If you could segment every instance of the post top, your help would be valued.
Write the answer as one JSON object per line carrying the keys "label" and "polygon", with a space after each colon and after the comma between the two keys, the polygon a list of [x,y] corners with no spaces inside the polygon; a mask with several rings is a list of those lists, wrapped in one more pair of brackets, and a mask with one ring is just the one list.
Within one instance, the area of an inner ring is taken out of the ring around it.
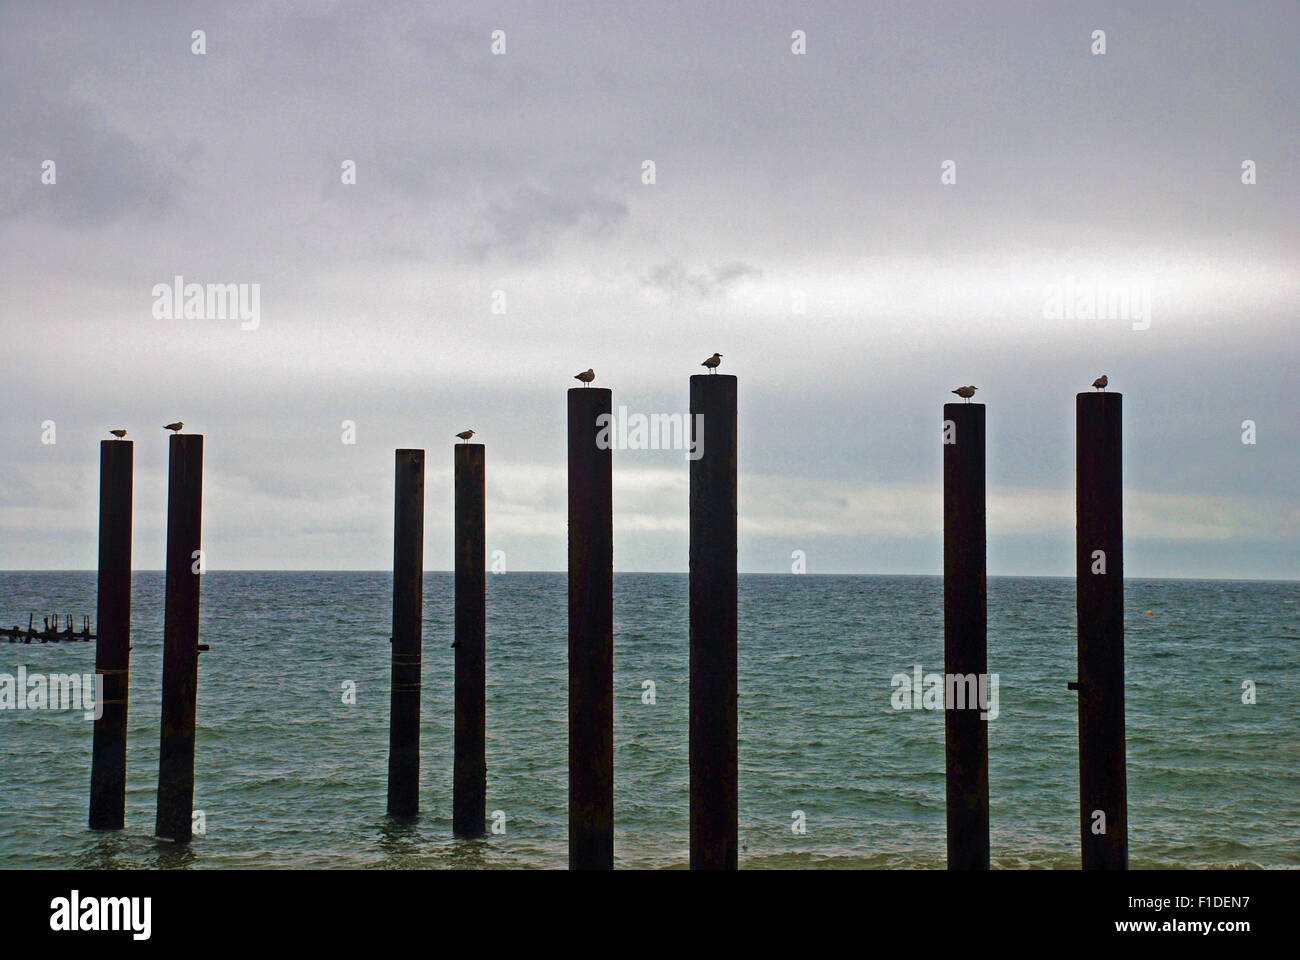
{"label": "post top", "polygon": [[612,396],[612,389],[608,387],[582,386],[570,387],[567,391],[569,395],[579,394],[577,395],[588,394],[595,396]]}
{"label": "post top", "polygon": [[1113,398],[1116,402],[1122,398],[1122,393],[1117,391],[1099,390],[1090,390],[1080,392],[1076,394],[1076,399],[1083,402],[1085,398],[1103,398],[1099,400],[1085,401],[1088,402],[1105,402],[1105,398]]}
{"label": "post top", "polygon": [[476,450],[481,451],[485,449],[485,444],[481,443],[465,442],[458,441],[453,444],[455,449],[459,450],[463,449],[470,450]]}
{"label": "post top", "polygon": [[737,376],[733,374],[715,373],[700,373],[698,374],[692,374],[690,378],[691,382],[700,381],[731,381],[733,382],[737,380]]}

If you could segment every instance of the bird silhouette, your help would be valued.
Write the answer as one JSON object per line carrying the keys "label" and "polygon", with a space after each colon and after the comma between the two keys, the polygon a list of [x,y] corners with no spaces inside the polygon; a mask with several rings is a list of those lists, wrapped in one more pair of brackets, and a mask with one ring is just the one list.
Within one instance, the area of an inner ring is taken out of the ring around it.
{"label": "bird silhouette", "polygon": [[968,403],[978,388],[973,385],[965,385],[950,391],[963,398]]}
{"label": "bird silhouette", "polygon": [[1093,387],[1099,390],[1104,390],[1108,384],[1108,376],[1103,374],[1091,383]]}
{"label": "bird silhouette", "polygon": [[574,378],[584,383],[584,386],[588,386],[595,378],[594,369],[589,368],[589,369],[574,376]]}
{"label": "bird silhouette", "polygon": [[473,429],[468,429],[458,433],[455,435],[462,440],[467,442],[474,436],[475,432]]}
{"label": "bird silhouette", "polygon": [[172,431],[174,433],[179,433],[184,425],[182,421],[179,421],[165,425],[163,429]]}
{"label": "bird silhouette", "polygon": [[720,353],[715,352],[714,354],[702,362],[701,365],[707,368],[711,374],[716,372],[716,369],[720,364],[722,357]]}
{"label": "bird silhouette", "polygon": [[110,434],[118,439],[124,438],[127,434],[127,430],[123,429],[114,429],[109,431]]}

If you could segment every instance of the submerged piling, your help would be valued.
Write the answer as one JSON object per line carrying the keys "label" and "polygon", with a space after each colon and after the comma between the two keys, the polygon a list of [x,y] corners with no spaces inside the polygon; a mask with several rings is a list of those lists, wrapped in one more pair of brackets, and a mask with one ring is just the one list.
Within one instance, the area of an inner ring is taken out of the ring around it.
{"label": "submerged piling", "polygon": [[987,682],[986,611],[986,535],[985,406],[977,403],[949,403],[944,405],[943,444],[944,504],[944,639],[947,860],[949,870],[987,870],[990,862],[987,722],[981,718],[979,691]]}
{"label": "submerged piling", "polygon": [[198,671],[200,586],[202,565],[201,530],[203,435],[177,434],[170,437],[166,551],[165,613],[160,748],[156,836],[187,843],[192,837],[197,685]]}
{"label": "submerged piling", "polygon": [[731,375],[705,374],[690,377],[691,440],[698,457],[691,460],[689,470],[689,690],[690,869],[726,870],[738,867],[737,638],[737,378]]}
{"label": "submerged piling", "polygon": [[1122,394],[1103,392],[1079,393],[1076,398],[1077,435],[1076,526],[1078,717],[1081,809],[1080,814],[1082,869],[1128,869],[1124,671],[1123,546],[1122,517]]}
{"label": "submerged piling", "polygon": [[[568,390],[568,601],[569,623],[568,654],[569,675],[568,748],[569,772],[569,848],[571,869],[612,869],[614,825],[613,802],[613,556],[612,533],[612,451],[608,429],[612,408],[611,389],[581,387]],[[604,424],[605,442],[599,440]]]}
{"label": "submerged piling", "polygon": [[485,691],[485,599],[486,581],[485,532],[485,447],[481,444],[455,444],[454,471],[455,497],[454,523],[455,529],[455,693],[453,795],[453,833],[458,836],[478,836],[484,833],[486,817]]}
{"label": "submerged piling", "polygon": [[395,486],[393,592],[391,654],[390,747],[389,757],[387,813],[397,819],[413,819],[419,812],[419,735],[422,668],[422,594],[424,515],[424,451],[420,449],[397,449],[395,453]]}
{"label": "submerged piling", "polygon": [[[102,684],[96,695],[101,714],[94,723],[89,812],[90,829],[122,829],[125,824],[125,788],[129,677],[131,589],[131,547],[133,492],[133,441],[109,440],[100,443],[100,470],[96,674]],[[90,631],[88,622],[83,631],[88,640]]]}

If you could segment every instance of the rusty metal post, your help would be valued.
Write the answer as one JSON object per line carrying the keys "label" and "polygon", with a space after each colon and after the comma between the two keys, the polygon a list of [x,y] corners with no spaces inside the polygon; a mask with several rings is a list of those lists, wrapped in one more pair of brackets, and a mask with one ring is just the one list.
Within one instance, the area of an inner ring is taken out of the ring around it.
{"label": "rusty metal post", "polygon": [[599,442],[602,416],[608,438],[613,391],[602,388],[575,388],[568,390],[568,413],[569,743],[569,841],[571,869],[613,869],[614,812],[613,735],[613,613],[612,444]]}
{"label": "rusty metal post", "polygon": [[422,666],[422,596],[424,517],[424,451],[419,449],[397,449],[395,454],[394,564],[391,653],[390,743],[387,812],[395,819],[413,819],[419,812],[419,755]]}
{"label": "rusty metal post", "polygon": [[[986,615],[986,533],[985,406],[977,403],[944,404],[944,624],[947,857],[950,870],[985,870],[990,868],[990,846],[987,721],[981,718],[978,690],[987,680]],[[958,702],[947,702],[950,695]]]}
{"label": "rusty metal post", "polygon": [[1078,714],[1081,809],[1080,814],[1082,865],[1084,870],[1125,870],[1128,862],[1124,661],[1124,605],[1122,502],[1122,394],[1102,391],[1076,395],[1077,434],[1076,527]]}
{"label": "rusty metal post", "polygon": [[[133,441],[109,440],[100,443],[100,474],[96,672],[100,688],[95,695],[102,714],[94,721],[89,821],[90,829],[122,829],[125,824],[125,790],[129,676],[131,596],[131,548],[133,493]],[[89,625],[83,631],[89,639]]]}
{"label": "rusty metal post", "polygon": [[201,568],[201,526],[203,447],[203,435],[177,434],[170,437],[166,561],[165,613],[159,775],[155,835],[179,842],[189,842],[192,837]]}
{"label": "rusty metal post", "polygon": [[486,606],[485,505],[485,447],[481,444],[455,444],[454,471],[455,493],[455,693],[453,795],[453,833],[458,836],[478,836],[484,834],[486,818],[486,713],[485,624]]}
{"label": "rusty metal post", "polygon": [[705,374],[690,377],[691,438],[698,456],[689,465],[689,689],[690,867],[699,870],[734,870],[738,867],[737,586],[737,377]]}

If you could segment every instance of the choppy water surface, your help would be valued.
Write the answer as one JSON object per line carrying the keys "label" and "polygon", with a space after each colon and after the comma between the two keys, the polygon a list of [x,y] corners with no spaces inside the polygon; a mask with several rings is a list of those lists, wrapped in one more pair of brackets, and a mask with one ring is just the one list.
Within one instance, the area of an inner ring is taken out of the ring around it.
{"label": "choppy water surface", "polygon": [[[206,813],[207,833],[185,849],[151,839],[156,791],[163,589],[160,572],[135,575],[127,830],[105,836],[85,830],[92,726],[78,713],[0,711],[0,770],[6,789],[0,812],[0,865],[7,867],[561,867],[566,865],[566,585],[561,574],[509,574],[488,579],[488,809],[505,812],[507,832],[471,842],[451,839],[452,577],[426,575],[421,820],[407,827],[385,821],[391,578],[383,573],[210,573],[204,578],[199,699],[195,806]],[[942,672],[941,579],[920,577],[747,576],[740,579],[740,822],[742,867],[943,867],[945,854],[942,714],[891,709],[891,676],[913,668]],[[1300,583],[1128,581],[1127,702],[1131,866],[1135,867],[1300,866],[1300,643]],[[1000,675],[1000,714],[989,728],[993,859],[999,867],[1077,867],[1077,757],[1074,680],[1074,588],[1072,580],[1004,578],[989,583],[989,670]],[[685,575],[616,576],[616,853],[620,867],[684,867],[687,856],[687,611]],[[95,612],[94,573],[0,573],[0,621],[25,625],[28,611]],[[94,672],[94,644],[9,645],[0,641],[0,672]],[[1255,681],[1259,703],[1242,705],[1242,681]],[[343,682],[356,681],[358,704],[343,704]],[[806,835],[790,830],[796,809],[807,815]],[[641,702],[646,679],[656,681],[656,704]]]}

